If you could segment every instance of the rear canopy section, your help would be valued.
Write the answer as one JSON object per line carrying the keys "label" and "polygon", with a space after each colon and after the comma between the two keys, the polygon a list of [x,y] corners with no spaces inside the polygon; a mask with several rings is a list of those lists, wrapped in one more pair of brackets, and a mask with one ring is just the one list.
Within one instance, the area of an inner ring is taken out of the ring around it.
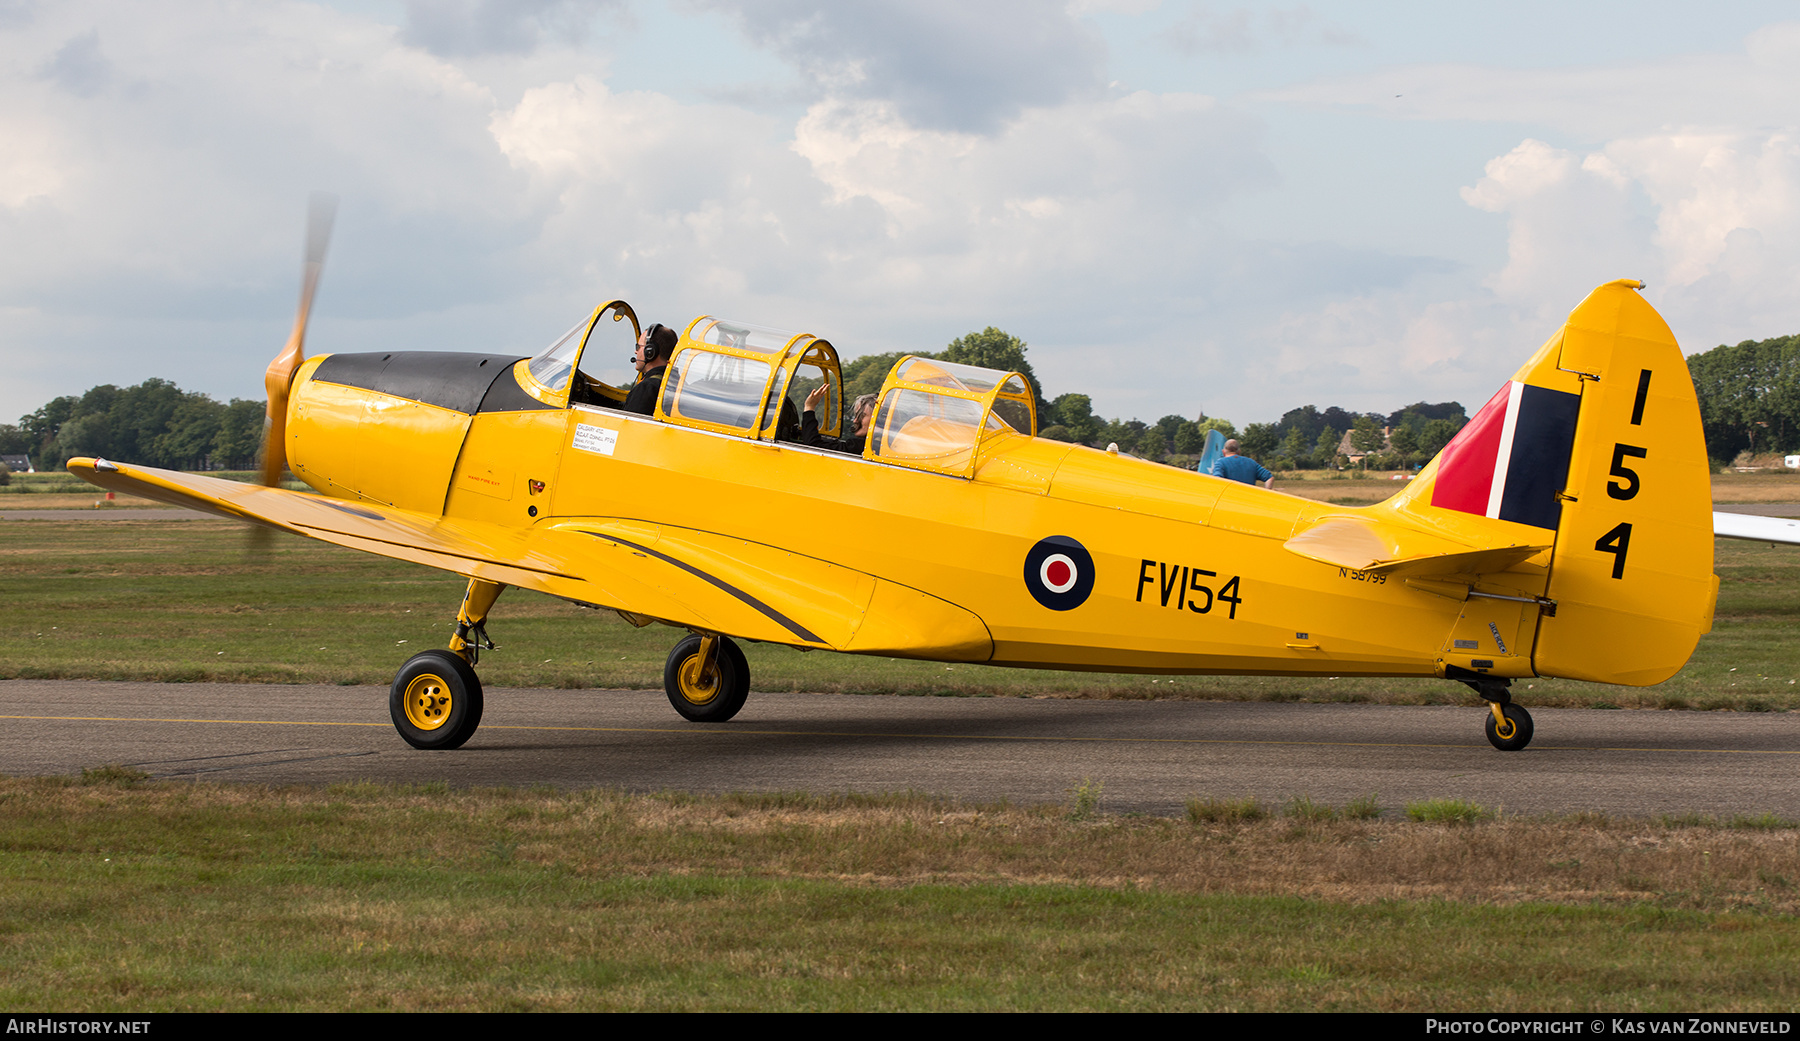
{"label": "rear canopy section", "polygon": [[868,457],[908,467],[967,478],[973,474],[982,451],[993,441],[1018,434],[1036,435],[1035,405],[1028,384],[1021,374],[911,356],[899,360],[883,384],[866,451]]}

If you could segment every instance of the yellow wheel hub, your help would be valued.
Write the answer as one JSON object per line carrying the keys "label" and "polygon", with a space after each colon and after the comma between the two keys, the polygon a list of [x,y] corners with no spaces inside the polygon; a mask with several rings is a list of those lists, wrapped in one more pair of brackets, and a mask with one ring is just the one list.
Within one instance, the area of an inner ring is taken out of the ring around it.
{"label": "yellow wheel hub", "polygon": [[1502,709],[1495,703],[1490,703],[1490,711],[1495,723],[1495,734],[1504,741],[1510,739],[1515,735],[1516,727],[1514,721],[1506,717]]}
{"label": "yellow wheel hub", "polygon": [[418,729],[428,731],[437,729],[447,723],[452,707],[452,696],[448,684],[438,675],[427,673],[414,679],[408,684],[404,696],[404,709],[407,720]]}
{"label": "yellow wheel hub", "polygon": [[678,670],[678,681],[680,693],[685,700],[696,705],[706,705],[714,701],[720,694],[720,674],[718,669],[705,660],[704,655],[697,653],[684,660]]}

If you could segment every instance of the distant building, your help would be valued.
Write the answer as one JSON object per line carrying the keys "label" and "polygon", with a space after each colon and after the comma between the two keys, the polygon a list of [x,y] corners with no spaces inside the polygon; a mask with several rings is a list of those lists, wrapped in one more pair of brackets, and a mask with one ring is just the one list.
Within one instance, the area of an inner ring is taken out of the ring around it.
{"label": "distant building", "polygon": [[0,462],[9,470],[16,473],[36,473],[32,466],[28,455],[22,454],[0,455]]}
{"label": "distant building", "polygon": [[[1354,447],[1352,438],[1354,433],[1353,429],[1344,431],[1337,452],[1348,459],[1350,465],[1355,465],[1362,461],[1369,454]],[[1391,427],[1383,427],[1383,446],[1381,451],[1387,451],[1391,446]]]}

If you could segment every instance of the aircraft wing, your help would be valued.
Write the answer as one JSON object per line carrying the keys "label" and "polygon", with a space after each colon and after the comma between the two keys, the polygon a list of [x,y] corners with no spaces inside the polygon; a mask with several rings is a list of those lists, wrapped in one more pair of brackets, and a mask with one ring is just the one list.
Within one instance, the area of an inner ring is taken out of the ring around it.
{"label": "aircraft wing", "polygon": [[1800,519],[1713,512],[1714,536],[1725,538],[1800,545]]}
{"label": "aircraft wing", "polygon": [[68,470],[101,487],[223,517],[244,520],[347,547],[685,627],[793,646],[973,661],[991,658],[993,641],[982,621],[966,610],[906,586],[784,549],[708,532],[625,518],[561,518],[521,527],[439,517],[378,504],[349,502],[316,494],[86,458],[69,460]]}

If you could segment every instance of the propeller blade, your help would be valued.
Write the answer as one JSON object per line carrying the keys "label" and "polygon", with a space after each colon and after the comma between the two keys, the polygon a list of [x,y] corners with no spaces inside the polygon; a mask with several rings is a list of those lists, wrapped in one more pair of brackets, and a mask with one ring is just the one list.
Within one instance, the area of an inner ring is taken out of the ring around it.
{"label": "propeller blade", "polygon": [[263,485],[276,487],[286,466],[285,445],[285,426],[290,386],[294,375],[304,359],[304,341],[311,308],[330,238],[338,201],[334,195],[315,192],[309,198],[307,239],[301,296],[293,330],[285,346],[269,365],[265,373],[265,389],[267,397],[267,418],[262,471]]}

